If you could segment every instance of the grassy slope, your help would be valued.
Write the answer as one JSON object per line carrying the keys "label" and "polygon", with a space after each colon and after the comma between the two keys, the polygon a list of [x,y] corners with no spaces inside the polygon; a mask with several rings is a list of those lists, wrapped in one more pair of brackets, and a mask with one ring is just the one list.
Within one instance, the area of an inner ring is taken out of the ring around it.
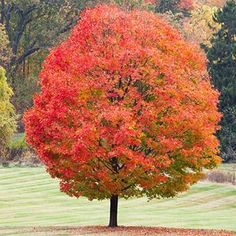
{"label": "grassy slope", "polygon": [[[77,199],[70,198],[59,191],[58,186],[58,181],[50,178],[43,168],[15,168],[0,168],[0,227],[17,226],[74,226],[97,225],[97,224],[106,225],[108,218],[108,201],[103,201],[99,202],[95,201],[90,202],[83,198]],[[145,198],[120,201],[119,216],[119,224],[124,225],[164,226],[172,227],[195,228],[204,228],[236,230],[236,187],[229,185],[222,185],[203,182],[193,186],[189,192],[182,194],[178,198],[163,200],[154,200],[147,202]]]}

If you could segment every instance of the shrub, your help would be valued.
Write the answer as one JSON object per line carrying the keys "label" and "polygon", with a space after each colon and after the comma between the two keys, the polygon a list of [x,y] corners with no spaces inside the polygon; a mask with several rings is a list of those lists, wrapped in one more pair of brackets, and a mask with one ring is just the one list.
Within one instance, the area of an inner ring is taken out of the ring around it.
{"label": "shrub", "polygon": [[207,174],[206,179],[212,182],[223,183],[230,183],[234,185],[236,185],[236,171],[234,172],[215,171],[212,171]]}
{"label": "shrub", "polygon": [[23,134],[16,134],[13,138],[9,144],[8,148],[9,156],[9,160],[13,160],[17,158],[18,159],[21,155],[22,157],[23,152],[27,150],[28,148],[28,147],[25,140],[25,135]]}

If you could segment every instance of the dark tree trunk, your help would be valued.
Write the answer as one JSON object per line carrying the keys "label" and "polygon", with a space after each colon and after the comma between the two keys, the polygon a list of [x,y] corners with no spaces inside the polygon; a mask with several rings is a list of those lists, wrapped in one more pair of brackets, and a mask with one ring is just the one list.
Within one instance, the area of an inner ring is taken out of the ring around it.
{"label": "dark tree trunk", "polygon": [[112,195],[110,199],[110,214],[109,227],[116,227],[118,226],[117,221],[118,205],[118,195]]}

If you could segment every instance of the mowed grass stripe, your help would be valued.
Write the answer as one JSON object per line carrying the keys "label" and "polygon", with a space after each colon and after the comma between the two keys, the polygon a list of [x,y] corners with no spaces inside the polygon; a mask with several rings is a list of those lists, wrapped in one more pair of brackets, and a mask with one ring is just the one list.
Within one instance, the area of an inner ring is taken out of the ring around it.
{"label": "mowed grass stripe", "polygon": [[46,169],[43,167],[14,167],[8,168],[0,167],[0,174],[4,173],[7,174],[12,174],[13,176],[17,174],[18,173],[24,174],[28,174],[30,173],[31,175],[38,174],[36,173],[44,175],[48,173],[44,172],[41,171]]}
{"label": "mowed grass stripe", "polygon": [[[7,226],[77,226],[94,225],[98,224],[103,225],[107,224],[109,212],[109,201],[93,201],[91,202],[84,198],[75,199],[67,196],[59,191],[59,181],[50,177],[43,167],[38,168],[0,168],[0,227]],[[233,186],[203,182],[191,187],[189,192],[184,193],[173,199],[154,199],[148,203],[146,198],[124,200],[120,200],[119,209],[119,221],[121,225],[165,226],[170,227],[203,228],[208,228],[236,230],[236,188]]]}
{"label": "mowed grass stripe", "polygon": [[[184,207],[188,207],[189,204],[191,206],[194,201],[196,205],[201,204],[206,205],[206,207],[211,207],[208,203],[213,201],[215,206],[216,202],[218,204],[222,203],[225,204],[225,202],[230,203],[234,203],[234,200],[235,196],[231,196],[227,197],[226,195],[228,195],[232,193],[236,193],[236,189],[232,192],[231,187],[230,189],[226,189],[215,192],[212,189],[210,193],[202,195],[201,193],[195,193],[188,205],[185,200],[192,197],[186,196],[183,198],[174,199],[175,202],[176,200],[175,208]],[[26,188],[27,187],[20,188],[22,198],[11,199],[11,201],[15,201],[15,204],[22,204],[26,203],[27,204],[31,199],[31,203],[36,202],[38,202],[37,197],[41,196],[43,192],[46,194],[53,191],[59,200],[62,197],[58,196],[58,192],[57,189],[53,188],[55,184],[49,184],[46,186],[42,184],[43,185],[39,185],[36,187],[31,187],[33,188],[33,192],[32,194],[32,189]],[[55,198],[54,198],[50,200],[54,203],[55,203]],[[42,187],[42,191],[38,191],[40,190],[39,186]],[[166,204],[166,200],[164,200],[163,204]],[[163,202],[159,202],[160,205]],[[47,189],[43,188],[47,187]],[[0,198],[1,200],[1,195]]]}
{"label": "mowed grass stripe", "polygon": [[[29,178],[29,174],[31,177],[31,178],[36,179],[43,179],[46,177],[44,176],[49,176],[49,174],[45,173],[37,173],[37,172],[33,174],[31,173],[23,172],[25,173],[17,172],[19,173],[14,173],[14,175],[12,175],[9,173],[8,172],[6,176],[4,172],[0,174],[1,179],[4,180],[5,178],[6,182],[9,178],[9,180],[13,178],[13,179],[17,177],[17,178],[21,179],[25,180],[23,179]],[[43,172],[43,169],[42,170]]]}

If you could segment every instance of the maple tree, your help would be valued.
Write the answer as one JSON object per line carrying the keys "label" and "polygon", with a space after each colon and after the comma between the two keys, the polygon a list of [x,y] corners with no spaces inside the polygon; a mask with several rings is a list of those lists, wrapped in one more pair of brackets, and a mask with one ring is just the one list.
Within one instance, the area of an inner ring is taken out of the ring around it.
{"label": "maple tree", "polygon": [[85,196],[89,199],[110,199],[111,205],[109,226],[113,227],[117,226],[117,213],[118,197],[123,198],[146,196],[151,199],[158,197],[171,197],[187,189],[201,178],[203,168],[212,168],[220,162],[218,155],[218,142],[215,136],[221,114],[217,111],[218,93],[212,88],[206,69],[206,58],[197,46],[184,41],[178,32],[162,19],[153,13],[138,10],[126,11],[112,5],[99,5],[95,8],[85,10],[68,39],[51,51],[44,64],[40,75],[41,91],[34,99],[34,107],[25,114],[25,123],[27,140],[36,150],[51,176],[60,179],[61,191],[75,197]]}
{"label": "maple tree", "polygon": [[180,9],[188,11],[189,10],[193,9],[193,4],[192,0],[181,0],[178,5],[178,6]]}

